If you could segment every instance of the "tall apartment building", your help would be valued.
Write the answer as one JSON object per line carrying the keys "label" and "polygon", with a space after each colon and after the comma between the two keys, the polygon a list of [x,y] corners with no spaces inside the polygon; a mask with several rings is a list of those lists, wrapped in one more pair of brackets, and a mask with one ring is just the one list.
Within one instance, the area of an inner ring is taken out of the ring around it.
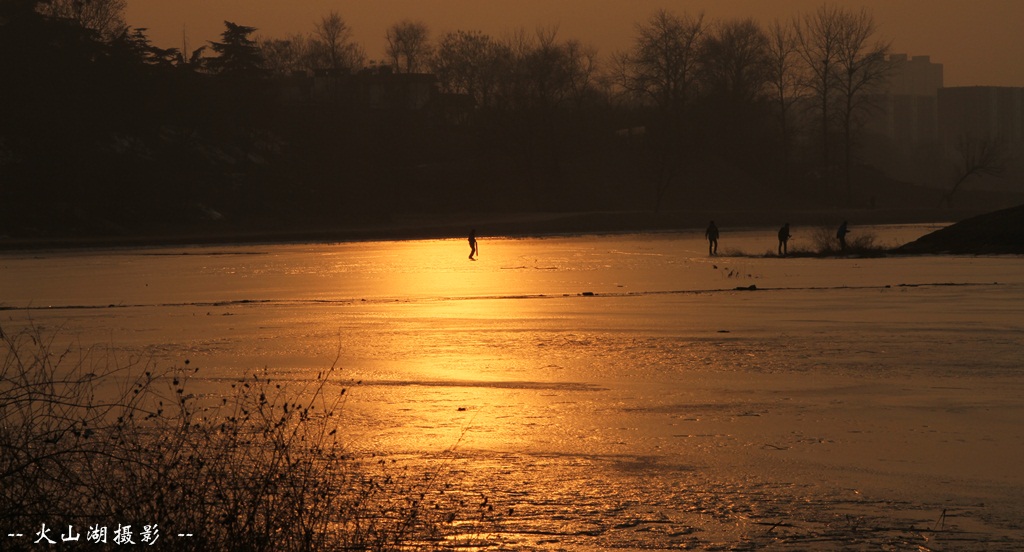
{"label": "tall apartment building", "polygon": [[878,103],[880,109],[869,124],[869,128],[887,138],[891,147],[908,154],[921,146],[933,145],[938,139],[938,92],[943,86],[943,66],[930,60],[930,56],[915,56],[911,58],[904,54],[892,54],[889,59],[891,66],[891,75]]}
{"label": "tall apartment building", "polygon": [[909,57],[905,54],[893,54],[888,57],[892,68],[888,89],[888,93],[895,96],[912,96],[935,97],[938,89],[943,86],[943,64],[931,62],[930,57],[926,55]]}
{"label": "tall apartment building", "polygon": [[875,107],[866,123],[868,135],[865,152],[868,162],[881,168],[893,176],[904,180],[924,182],[932,177],[922,172],[922,168],[934,163],[935,155],[940,149],[939,114],[938,103],[939,91],[943,86],[943,65],[931,61],[930,56],[923,55],[910,57],[906,54],[891,54],[889,58],[891,72],[889,80],[875,99]]}
{"label": "tall apartment building", "polygon": [[939,92],[939,112],[940,130],[943,145],[951,149],[963,138],[971,140],[998,140],[1009,157],[1020,157],[1024,150],[1024,88],[1014,87],[974,86],[942,88]]}
{"label": "tall apartment building", "polygon": [[868,139],[865,150],[867,161],[899,179],[926,184],[943,186],[962,155],[958,150],[962,141],[976,145],[982,141],[997,141],[1002,149],[1008,171],[1014,175],[1024,170],[1024,88],[981,86],[947,87],[943,86],[943,66],[930,60],[929,56],[908,56],[904,54],[894,54],[889,57],[892,72],[888,84],[876,99],[877,109],[867,122]]}

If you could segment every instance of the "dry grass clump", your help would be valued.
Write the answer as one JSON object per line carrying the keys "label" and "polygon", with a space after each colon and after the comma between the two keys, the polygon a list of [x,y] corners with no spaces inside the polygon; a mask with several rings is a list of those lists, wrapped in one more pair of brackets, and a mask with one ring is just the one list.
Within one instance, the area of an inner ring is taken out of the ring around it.
{"label": "dry grass clump", "polygon": [[[887,250],[877,243],[877,235],[871,232],[853,231],[847,237],[847,246],[845,250],[841,249],[836,227],[829,225],[818,225],[809,229],[809,244],[806,248],[801,246],[791,247],[787,257],[823,257],[832,256],[877,257],[884,256]],[[767,256],[774,256],[774,252],[770,252]]]}
{"label": "dry grass clump", "polygon": [[178,550],[241,551],[393,550],[415,543],[418,548],[440,546],[447,530],[460,515],[458,501],[447,497],[436,475],[409,474],[382,458],[362,463],[345,454],[339,433],[346,390],[331,381],[333,366],[308,383],[283,386],[264,373],[249,375],[231,385],[231,391],[221,396],[197,396],[190,393],[189,378],[197,371],[186,366],[155,372],[138,359],[121,364],[111,352],[70,346],[59,350],[35,328],[12,335],[0,335],[0,525],[6,534],[19,531],[25,538],[4,540],[4,549],[31,548],[44,529],[49,528],[49,538],[58,542],[71,526],[84,544],[106,526],[106,542],[113,544],[116,530],[131,526],[133,543],[146,544],[154,540]]}

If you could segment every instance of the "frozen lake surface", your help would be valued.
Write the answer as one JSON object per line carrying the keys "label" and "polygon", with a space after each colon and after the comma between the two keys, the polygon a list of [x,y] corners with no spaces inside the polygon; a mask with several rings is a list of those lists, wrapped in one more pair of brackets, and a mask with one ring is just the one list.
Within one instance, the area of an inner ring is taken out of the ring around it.
{"label": "frozen lake surface", "polygon": [[[332,244],[260,245],[0,254],[0,325],[7,333],[32,324],[67,340],[104,347],[166,367],[189,361],[204,392],[216,395],[230,379],[264,366],[279,381],[306,381],[339,359],[338,385],[350,389],[345,431],[353,451],[384,453],[421,469],[439,472],[462,491],[486,496],[499,514],[487,531],[466,536],[488,549],[837,549],[1020,550],[1024,542],[1024,258],[1012,257],[773,258],[774,230],[723,231],[719,257],[710,257],[700,232],[480,240],[480,259],[469,262],[466,239]],[[903,243],[934,229],[920,225],[869,228],[885,246]],[[807,245],[810,232],[796,228],[791,246]]]}

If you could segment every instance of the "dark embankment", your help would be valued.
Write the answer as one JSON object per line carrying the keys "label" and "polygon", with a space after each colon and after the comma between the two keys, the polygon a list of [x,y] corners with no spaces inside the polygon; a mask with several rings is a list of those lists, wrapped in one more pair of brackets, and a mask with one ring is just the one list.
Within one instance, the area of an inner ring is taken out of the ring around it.
{"label": "dark embankment", "polygon": [[1014,207],[972,217],[927,235],[898,249],[898,253],[925,254],[938,254],[942,253],[961,254],[1024,254],[1024,205]]}

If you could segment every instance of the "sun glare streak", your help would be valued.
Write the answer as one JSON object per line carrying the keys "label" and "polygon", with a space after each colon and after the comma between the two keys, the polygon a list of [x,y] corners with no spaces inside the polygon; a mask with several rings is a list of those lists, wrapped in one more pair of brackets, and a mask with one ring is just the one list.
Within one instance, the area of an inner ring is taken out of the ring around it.
{"label": "sun glare streak", "polygon": [[[427,448],[442,451],[458,444],[463,447],[501,448],[524,438],[523,424],[528,424],[547,408],[534,390],[551,383],[539,380],[524,356],[508,356],[507,337],[525,329],[534,317],[528,300],[495,298],[536,294],[551,289],[543,281],[543,271],[523,268],[534,262],[525,258],[527,248],[521,241],[480,239],[479,260],[470,260],[468,239],[452,239],[391,242],[375,255],[386,268],[375,274],[371,296],[388,299],[370,308],[380,309],[388,324],[375,334],[372,354],[378,358],[378,371],[365,379],[361,406],[379,411],[369,417],[389,421],[368,435],[373,442],[393,450]],[[398,429],[410,425],[424,428],[415,442],[408,442]],[[350,276],[338,271],[338,279]]]}
{"label": "sun glare streak", "polygon": [[398,299],[437,298],[441,299],[516,296],[549,293],[553,291],[549,284],[549,273],[568,263],[562,258],[538,259],[530,256],[530,246],[525,240],[480,238],[480,253],[477,260],[470,260],[468,239],[454,239],[386,242],[386,249],[379,252],[379,261],[387,268],[374,274],[373,295]]}

